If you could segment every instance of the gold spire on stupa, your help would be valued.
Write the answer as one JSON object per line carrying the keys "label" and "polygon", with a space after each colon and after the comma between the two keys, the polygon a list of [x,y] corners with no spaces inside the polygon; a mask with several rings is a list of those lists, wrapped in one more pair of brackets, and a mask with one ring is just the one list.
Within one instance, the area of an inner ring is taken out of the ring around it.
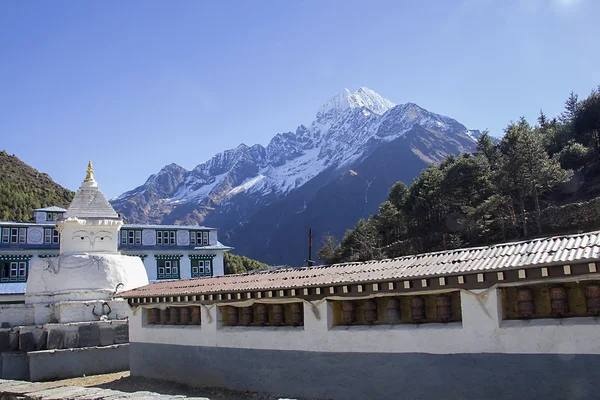
{"label": "gold spire on stupa", "polygon": [[92,161],[90,159],[86,172],[86,177],[84,180],[84,182],[94,182],[93,171]]}

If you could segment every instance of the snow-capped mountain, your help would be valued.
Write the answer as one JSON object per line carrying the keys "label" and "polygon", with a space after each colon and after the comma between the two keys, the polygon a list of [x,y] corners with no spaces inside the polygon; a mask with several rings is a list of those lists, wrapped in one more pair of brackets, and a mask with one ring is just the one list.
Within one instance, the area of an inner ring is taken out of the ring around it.
{"label": "snow-capped mountain", "polygon": [[[396,105],[370,89],[360,88],[354,93],[346,89],[334,96],[319,109],[313,122],[308,126],[300,125],[295,131],[277,134],[266,147],[257,144],[250,147],[244,144],[218,154],[189,171],[175,164],[168,165],[156,174],[150,176],[144,184],[119,196],[112,203],[116,210],[124,214],[130,222],[147,223],[193,223],[212,224],[221,230],[221,235],[229,233],[232,245],[243,245],[235,231],[247,225],[258,212],[274,203],[283,202],[293,193],[305,193],[304,206],[309,203],[317,192],[349,169],[353,170],[384,144],[404,138],[403,142],[423,164],[439,161],[448,154],[472,150],[479,131],[470,131],[454,119],[430,112],[412,103]],[[416,127],[425,132],[416,138],[408,136]],[[379,196],[374,196],[376,202],[384,199]],[[403,179],[412,179],[413,175]]]}

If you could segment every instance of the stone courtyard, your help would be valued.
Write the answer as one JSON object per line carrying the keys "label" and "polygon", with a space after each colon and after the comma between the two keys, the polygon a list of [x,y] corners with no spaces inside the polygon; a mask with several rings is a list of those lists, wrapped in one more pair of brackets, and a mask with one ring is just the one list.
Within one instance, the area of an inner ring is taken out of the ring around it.
{"label": "stone courtyard", "polygon": [[[24,400],[47,400],[60,399],[85,400],[108,399],[112,400],[143,399],[167,400],[174,399],[201,400],[290,400],[277,395],[253,392],[241,392],[215,388],[195,388],[171,382],[134,377],[132,378],[128,371],[108,374],[90,376],[47,382],[34,382],[0,379],[0,400],[11,400],[15,399]],[[297,398],[292,400],[309,400]]]}

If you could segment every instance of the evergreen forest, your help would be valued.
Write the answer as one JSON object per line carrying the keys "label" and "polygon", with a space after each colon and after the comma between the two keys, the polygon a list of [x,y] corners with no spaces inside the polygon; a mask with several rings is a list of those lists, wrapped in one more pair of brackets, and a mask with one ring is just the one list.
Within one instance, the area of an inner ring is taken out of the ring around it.
{"label": "evergreen forest", "polygon": [[268,265],[253,259],[251,259],[245,256],[236,255],[228,252],[224,253],[224,266],[225,274],[237,274],[255,271],[265,270],[272,268]]}
{"label": "evergreen forest", "polygon": [[0,221],[8,221],[27,222],[32,220],[32,210],[49,206],[67,207],[74,196],[73,192],[55,183],[47,174],[39,172],[13,155],[9,155],[6,151],[0,151]]}
{"label": "evergreen forest", "polygon": [[388,199],[381,204],[377,213],[366,220],[360,219],[353,229],[348,230],[339,243],[334,236],[325,236],[318,257],[327,264],[389,258],[412,254],[497,243],[558,234],[573,233],[600,228],[600,86],[582,99],[572,92],[565,102],[564,111],[552,119],[541,111],[534,126],[523,117],[508,124],[499,140],[484,132],[478,141],[475,153],[448,157],[438,164],[433,164],[421,172],[409,186],[400,181],[390,188]]}

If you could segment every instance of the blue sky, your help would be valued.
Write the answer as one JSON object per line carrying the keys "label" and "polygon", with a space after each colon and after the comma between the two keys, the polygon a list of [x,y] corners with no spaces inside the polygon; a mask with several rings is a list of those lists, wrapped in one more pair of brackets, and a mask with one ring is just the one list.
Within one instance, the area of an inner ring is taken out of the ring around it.
{"label": "blue sky", "polygon": [[110,198],[143,183],[148,176],[173,161],[191,170],[217,152],[243,144],[266,143],[277,133],[293,130],[301,123],[309,123],[322,103],[344,88],[369,87],[395,103],[414,102],[431,111],[447,115],[473,129],[488,129],[498,137],[508,122],[524,115],[533,122],[541,108],[550,116],[558,114],[571,89],[583,96],[600,83],[600,53],[598,49],[600,2],[592,0],[447,0],[411,2],[405,1],[302,0],[138,1],[66,1],[44,2],[2,0],[0,10],[0,146],[70,189],[76,189],[84,176],[87,160],[92,158],[100,186]]}

